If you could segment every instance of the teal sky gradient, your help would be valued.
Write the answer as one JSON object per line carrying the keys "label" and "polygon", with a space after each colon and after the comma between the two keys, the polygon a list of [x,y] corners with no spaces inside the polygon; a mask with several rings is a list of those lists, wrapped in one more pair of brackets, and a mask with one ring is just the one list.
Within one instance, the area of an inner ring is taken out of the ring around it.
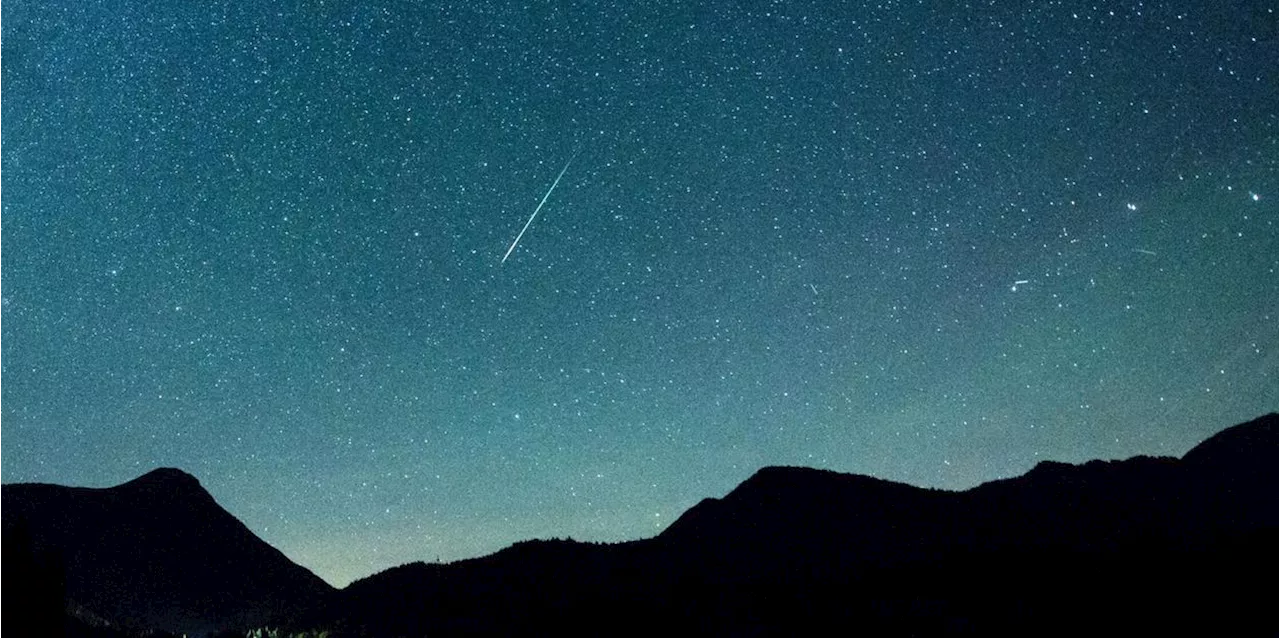
{"label": "teal sky gradient", "polygon": [[[574,3],[528,8],[505,2],[4,2],[1,285],[3,479],[107,487],[163,465],[184,468],[259,536],[338,586],[402,562],[473,557],[534,536],[617,541],[654,535],[702,497],[722,495],[763,465],[806,465],[955,490],[1024,472],[1038,461],[1180,454],[1221,428],[1277,409],[1277,20],[1273,3],[974,3],[844,2]],[[573,153],[579,153],[506,263],[503,254]]]}

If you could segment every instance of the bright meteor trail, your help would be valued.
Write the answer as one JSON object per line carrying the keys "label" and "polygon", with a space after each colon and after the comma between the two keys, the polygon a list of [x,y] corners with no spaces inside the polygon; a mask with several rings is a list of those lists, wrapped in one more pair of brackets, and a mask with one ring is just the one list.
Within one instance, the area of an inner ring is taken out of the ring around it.
{"label": "bright meteor trail", "polygon": [[567,162],[525,224],[504,255],[500,263],[504,263],[512,252],[539,212],[576,156],[576,152]]}

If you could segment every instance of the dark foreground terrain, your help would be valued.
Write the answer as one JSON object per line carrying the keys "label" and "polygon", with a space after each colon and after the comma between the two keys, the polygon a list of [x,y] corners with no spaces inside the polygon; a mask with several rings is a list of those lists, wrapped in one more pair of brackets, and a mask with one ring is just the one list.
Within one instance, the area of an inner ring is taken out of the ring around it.
{"label": "dark foreground terrain", "polygon": [[444,565],[413,563],[372,575],[337,592],[257,539],[214,503],[193,478],[175,470],[159,470],[120,487],[101,490],[34,485],[4,485],[4,634],[51,635],[35,629],[64,628],[72,635],[138,635],[143,628],[195,634],[281,623],[291,631],[327,630],[330,636],[711,634],[736,635],[1139,634],[1273,635],[1276,631],[1278,511],[1277,416],[1273,414],[1224,430],[1178,459],[1144,457],[1079,465],[1044,462],[1025,475],[959,492],[929,490],[867,477],[800,468],[765,467],[721,499],[704,499],[656,538],[610,545],[551,540],[522,542],[491,556]]}
{"label": "dark foreground terrain", "polygon": [[102,636],[111,629],[133,634],[157,628],[176,634],[202,635],[230,626],[257,626],[284,615],[294,615],[334,595],[332,587],[254,535],[246,526],[219,506],[194,477],[175,469],[157,469],[122,485],[104,489],[81,488],[42,484],[5,484],[0,495],[3,529],[3,635],[48,636],[62,614],[62,599],[70,603],[69,634],[82,636],[86,626]]}

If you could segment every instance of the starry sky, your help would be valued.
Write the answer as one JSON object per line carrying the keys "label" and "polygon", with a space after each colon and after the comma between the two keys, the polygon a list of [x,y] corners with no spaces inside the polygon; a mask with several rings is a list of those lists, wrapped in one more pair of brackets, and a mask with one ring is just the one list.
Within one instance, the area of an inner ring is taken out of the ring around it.
{"label": "starry sky", "polygon": [[[534,536],[614,541],[654,535],[703,497],[722,495],[763,465],[806,465],[955,490],[1024,472],[1037,462],[1181,453],[1219,429],[1277,408],[1277,19],[1272,1],[914,2],[630,2],[101,0],[9,0],[3,3],[0,308],[2,479],[109,487],[161,465],[184,468],[259,536],[337,586],[405,561],[470,558]],[[507,260],[501,258],[544,197],[546,202]]]}

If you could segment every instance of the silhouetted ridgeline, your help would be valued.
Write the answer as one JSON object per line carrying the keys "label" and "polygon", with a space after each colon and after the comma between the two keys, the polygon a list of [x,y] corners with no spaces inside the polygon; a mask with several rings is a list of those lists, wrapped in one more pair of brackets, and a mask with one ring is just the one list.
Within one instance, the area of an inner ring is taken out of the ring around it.
{"label": "silhouetted ridgeline", "polygon": [[655,539],[606,546],[563,541],[526,542],[488,557],[446,565],[408,564],[354,583],[342,592],[341,606],[311,619],[313,625],[340,628],[349,635],[550,634],[643,634],[784,635],[838,631],[869,635],[960,633],[1039,634],[1139,632],[1270,633],[1276,631],[1277,443],[1275,414],[1223,431],[1182,458],[1143,458],[1079,465],[1044,462],[1022,477],[989,483],[964,492],[929,490],[867,477],[801,468],[764,468],[723,498],[702,500]]}
{"label": "silhouetted ridgeline", "polygon": [[70,634],[85,635],[83,625],[97,625],[97,635],[110,635],[108,627],[122,634],[149,629],[200,635],[229,626],[257,626],[283,614],[294,614],[333,594],[332,587],[255,536],[243,524],[219,506],[194,477],[175,469],[158,469],[124,484],[106,489],[78,488],[44,484],[11,484],[2,487],[4,582],[3,634],[7,636],[47,636],[57,630],[46,625],[45,600],[33,608],[18,583],[56,581],[75,611]]}
{"label": "silhouetted ridgeline", "polygon": [[[294,629],[328,629],[332,636],[705,634],[718,635],[786,635],[835,631],[862,635],[1152,633],[1237,635],[1275,632],[1278,514],[1276,414],[1221,431],[1179,459],[1146,457],[1078,465],[1043,462],[1021,477],[984,484],[962,493],[931,490],[860,476],[800,468],[764,468],[722,498],[703,500],[655,538],[607,546],[566,540],[522,542],[490,556],[444,565],[408,564],[363,579],[336,593],[257,539],[215,504],[190,476],[164,469],[109,491],[16,484],[4,487],[5,584],[12,583],[9,556],[22,555],[46,599],[63,588],[81,616],[91,612],[118,625],[204,628],[253,625],[273,611],[290,612]],[[5,586],[5,631],[19,597]],[[31,617],[58,613],[34,603]]]}

